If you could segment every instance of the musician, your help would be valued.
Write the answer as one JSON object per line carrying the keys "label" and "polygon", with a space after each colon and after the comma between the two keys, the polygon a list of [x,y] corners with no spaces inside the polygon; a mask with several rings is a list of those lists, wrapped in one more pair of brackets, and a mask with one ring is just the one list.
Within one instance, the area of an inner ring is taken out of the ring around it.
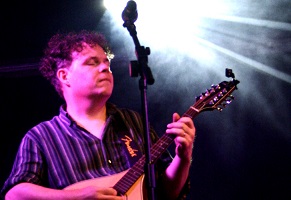
{"label": "musician", "polygon": [[[123,199],[122,195],[135,195],[130,193],[122,194],[113,186],[117,182],[116,177],[111,180],[114,175],[122,173],[131,168],[136,160],[145,153],[144,146],[144,132],[142,118],[136,111],[118,107],[107,101],[112,93],[114,84],[113,75],[110,69],[110,64],[113,54],[104,36],[100,33],[88,31],[82,31],[63,34],[58,33],[51,38],[40,62],[40,72],[55,88],[57,92],[64,100],[65,104],[60,106],[59,114],[48,121],[43,121],[28,131],[23,138],[19,147],[11,173],[4,184],[1,193],[6,200],[16,199],[43,200],[50,200],[106,199],[119,200]],[[168,151],[163,152],[155,164],[156,180],[156,195],[164,199],[185,199],[190,187],[189,171],[191,163],[192,151],[195,134],[195,125],[190,117],[180,117],[177,113],[173,113],[173,121],[167,125],[166,134],[175,135],[175,154],[173,158]],[[152,145],[158,140],[158,134],[150,126],[150,136]],[[88,180],[94,180],[93,184],[79,184]],[[147,182],[142,180],[143,185]],[[69,187],[75,185],[74,189]]]}

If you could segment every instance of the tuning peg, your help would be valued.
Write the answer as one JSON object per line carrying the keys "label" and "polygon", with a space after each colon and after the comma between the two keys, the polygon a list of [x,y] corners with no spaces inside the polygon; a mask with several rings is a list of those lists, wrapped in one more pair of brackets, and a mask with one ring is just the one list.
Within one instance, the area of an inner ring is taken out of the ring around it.
{"label": "tuning peg", "polygon": [[210,96],[210,94],[211,93],[207,92],[203,95],[206,96]]}
{"label": "tuning peg", "polygon": [[218,97],[214,97],[213,100],[215,102],[216,102],[220,99]]}
{"label": "tuning peg", "polygon": [[211,88],[207,90],[210,94],[211,93],[215,92],[215,91],[214,87]]}
{"label": "tuning peg", "polygon": [[231,96],[228,96],[226,100],[225,100],[227,104],[229,104],[234,100],[234,96],[230,95]]}
{"label": "tuning peg", "polygon": [[227,103],[226,102],[222,102],[220,106],[224,108],[226,107]]}
{"label": "tuning peg", "polygon": [[221,112],[223,109],[219,107],[217,107],[217,110]]}
{"label": "tuning peg", "polygon": [[213,89],[219,89],[220,87],[220,85],[218,84],[212,84],[211,87]]}
{"label": "tuning peg", "polygon": [[227,100],[226,101],[225,100],[226,104],[230,104],[232,101],[232,99]]}
{"label": "tuning peg", "polygon": [[196,101],[199,101],[197,100],[202,99],[202,95],[198,95],[200,96],[196,96]]}
{"label": "tuning peg", "polygon": [[218,97],[223,97],[224,96],[223,92],[219,92]]}
{"label": "tuning peg", "polygon": [[226,94],[227,93],[227,89],[225,87],[222,91],[223,94]]}

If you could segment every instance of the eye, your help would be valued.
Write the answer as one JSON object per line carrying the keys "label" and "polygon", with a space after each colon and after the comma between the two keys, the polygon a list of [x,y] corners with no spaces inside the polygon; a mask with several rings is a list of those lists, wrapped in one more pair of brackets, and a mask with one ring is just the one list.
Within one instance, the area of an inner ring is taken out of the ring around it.
{"label": "eye", "polygon": [[110,60],[109,59],[105,59],[104,62],[105,64],[110,65]]}
{"label": "eye", "polygon": [[89,59],[85,62],[85,66],[86,65],[94,66],[99,65],[99,61],[96,59],[95,59],[91,58],[93,59]]}
{"label": "eye", "polygon": [[96,65],[96,62],[89,62],[85,64],[88,65],[92,65],[90,66]]}

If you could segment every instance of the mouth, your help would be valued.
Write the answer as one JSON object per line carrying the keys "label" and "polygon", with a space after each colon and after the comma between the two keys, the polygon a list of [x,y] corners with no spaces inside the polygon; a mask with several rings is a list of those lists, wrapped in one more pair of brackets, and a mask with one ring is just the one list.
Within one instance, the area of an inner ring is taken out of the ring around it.
{"label": "mouth", "polygon": [[103,79],[99,79],[98,82],[110,82],[111,84],[111,80],[108,78],[101,78]]}

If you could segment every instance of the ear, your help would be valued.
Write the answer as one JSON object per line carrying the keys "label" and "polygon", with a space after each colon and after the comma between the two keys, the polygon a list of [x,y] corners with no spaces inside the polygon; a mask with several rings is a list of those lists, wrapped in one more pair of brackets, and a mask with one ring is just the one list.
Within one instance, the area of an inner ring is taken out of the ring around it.
{"label": "ear", "polygon": [[57,76],[60,81],[61,82],[66,85],[69,86],[70,84],[68,78],[69,76],[69,72],[67,68],[62,68],[58,69],[56,76],[57,74]]}

